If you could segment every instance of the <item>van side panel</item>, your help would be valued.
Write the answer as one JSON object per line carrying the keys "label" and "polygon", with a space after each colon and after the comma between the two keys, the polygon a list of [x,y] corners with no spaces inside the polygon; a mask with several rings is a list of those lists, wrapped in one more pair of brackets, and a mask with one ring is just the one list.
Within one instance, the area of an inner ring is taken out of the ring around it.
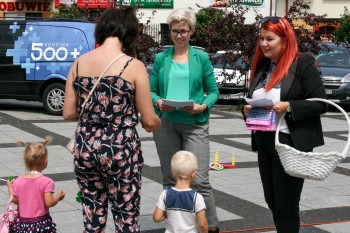
{"label": "van side panel", "polygon": [[24,46],[20,49],[14,50],[15,45],[20,46],[17,38],[21,37],[25,30],[25,22],[21,21],[17,22],[2,21],[0,24],[0,79],[1,95],[5,97],[16,94],[21,95],[30,95],[33,91],[33,86],[29,83],[27,83],[25,70],[21,68],[20,60],[14,60],[13,57],[19,57],[21,53],[24,57],[28,52]]}
{"label": "van side panel", "polygon": [[80,23],[75,25],[72,21],[69,25],[66,25],[62,22],[51,22],[53,23],[42,22],[38,23],[27,23],[25,31],[22,36],[19,37],[14,50],[23,50],[23,47],[27,52],[27,54],[15,53],[14,61],[20,61],[21,68],[25,69],[26,77],[27,80],[46,80],[55,77],[65,80],[65,78],[73,61],[80,55],[89,51],[92,49],[89,44],[85,33],[93,33],[93,29],[86,26],[91,24]]}
{"label": "van side panel", "polygon": [[95,28],[95,23],[72,21],[31,21],[33,22],[4,20],[0,24],[0,86],[12,87],[0,90],[0,98],[7,98],[5,97],[20,99],[31,99],[36,100],[41,98],[41,95],[49,83],[54,83],[59,81],[64,82],[72,62],[79,56],[95,48],[94,32]]}

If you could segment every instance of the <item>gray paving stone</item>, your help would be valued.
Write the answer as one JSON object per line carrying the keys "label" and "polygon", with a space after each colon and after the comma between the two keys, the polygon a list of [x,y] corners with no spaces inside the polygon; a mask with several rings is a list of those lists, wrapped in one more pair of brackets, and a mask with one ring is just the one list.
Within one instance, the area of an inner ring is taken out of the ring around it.
{"label": "gray paving stone", "polygon": [[[219,171],[210,171],[210,181],[214,189],[221,229],[227,231],[234,229],[241,230],[253,228],[264,228],[273,225],[271,217],[264,199],[257,163],[257,155],[250,150],[250,132],[245,129],[245,125],[238,112],[224,112],[216,111],[211,115],[210,124],[210,132],[211,140],[210,145],[211,161],[213,161],[216,150],[219,150],[219,162],[230,163],[232,159],[232,151],[235,155],[236,168]],[[0,110],[0,177],[5,177],[22,174],[25,170],[23,162],[23,147],[15,147],[15,142],[21,137],[28,141],[43,141],[46,134],[51,132],[59,138],[69,139],[77,123],[62,121],[62,117],[50,116],[43,111],[37,110],[41,106],[36,106],[36,111],[32,112],[25,110]],[[337,165],[344,170],[344,174],[333,172],[324,182],[306,180],[300,203],[302,218],[309,223],[324,222],[324,224],[310,227],[303,227],[300,232],[304,233],[316,232],[349,233],[350,222],[340,222],[350,219],[350,160]],[[73,171],[72,157],[66,150],[64,142],[60,139],[49,146],[49,166],[44,173],[55,177],[56,192],[60,189],[65,190],[66,196],[64,200],[50,210],[52,216],[58,227],[58,231],[62,233],[74,233],[81,232],[83,227],[82,221],[81,204],[75,201],[75,197],[78,190]],[[164,228],[165,223],[153,223],[152,216],[156,202],[162,189],[161,180],[159,176],[159,161],[151,134],[144,131],[141,126],[137,126],[142,142],[145,165],[143,180],[140,223],[142,231],[150,232]],[[327,136],[325,139],[326,145],[316,150],[341,150],[345,144],[348,135],[344,125],[344,120],[336,118],[343,114],[331,112],[326,114],[322,119],[324,132]],[[0,213],[5,210],[8,199],[7,188],[4,183],[0,181]],[[112,215],[109,213],[106,233],[114,232]],[[277,232],[272,229],[266,229],[262,232]],[[25,122],[25,128],[19,127],[23,122]]]}

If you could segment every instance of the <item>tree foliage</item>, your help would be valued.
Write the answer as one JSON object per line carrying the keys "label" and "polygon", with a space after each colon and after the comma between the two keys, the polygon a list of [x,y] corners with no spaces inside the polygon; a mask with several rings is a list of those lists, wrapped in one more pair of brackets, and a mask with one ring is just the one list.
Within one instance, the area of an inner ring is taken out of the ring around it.
{"label": "tree foliage", "polygon": [[[219,50],[223,50],[227,51],[223,58],[224,62],[243,72],[247,72],[250,68],[251,61],[255,51],[258,36],[260,28],[260,20],[264,17],[254,8],[247,8],[238,4],[232,6],[232,11],[225,8],[217,8],[209,7],[200,9],[197,14],[197,21],[196,32],[191,39],[191,44],[204,47],[209,54],[212,54]],[[327,15],[316,15],[309,12],[310,8],[310,4],[302,0],[295,0],[289,8],[286,16],[284,16],[291,24],[295,30],[299,46],[300,52],[307,52],[311,51],[316,52],[319,50],[319,41],[315,41],[313,32],[307,29],[307,25],[314,25],[322,20]],[[245,22],[248,11],[253,11],[255,17],[255,21],[252,25]],[[242,59],[247,64],[244,68],[240,67],[234,67],[238,58]]]}
{"label": "tree foliage", "polygon": [[344,8],[344,13],[341,18],[340,21],[340,26],[339,28],[335,30],[334,34],[336,38],[339,42],[345,42],[350,43],[350,13],[346,6]]}
{"label": "tree foliage", "polygon": [[60,5],[60,7],[56,10],[58,11],[52,11],[51,14],[53,18],[70,19],[82,19],[83,17],[82,11],[78,8],[76,4],[71,4],[73,5]]}
{"label": "tree foliage", "polygon": [[[238,4],[233,4],[230,10],[228,8],[206,7],[205,8],[198,5],[196,32],[192,35],[190,43],[193,45],[204,47],[209,54],[211,55],[218,51],[222,50],[226,51],[223,61],[233,67],[236,63],[237,59],[242,59],[247,66],[241,67],[234,67],[243,72],[247,72],[250,68],[251,61],[255,50],[260,27],[260,21],[263,16],[259,14],[256,8],[248,8]],[[307,25],[314,25],[321,21],[327,15],[316,15],[310,12],[310,3],[303,0],[294,0],[292,4],[289,8],[285,17],[294,27],[298,42],[300,52],[306,52],[310,51],[317,52],[319,49],[319,41],[314,40],[314,35],[312,31],[308,30]],[[154,10],[151,16],[146,19],[146,23],[140,25],[140,34],[135,44],[135,52],[137,57],[146,63],[152,63],[154,59],[154,55],[158,50],[163,42],[154,38],[161,34],[160,30],[156,36],[149,33],[149,28],[152,27],[152,21],[157,11]],[[96,17],[104,11],[102,10],[97,14],[92,15],[89,9],[80,9],[74,4],[69,6],[62,5],[53,16],[58,18],[81,19],[91,21],[96,21]],[[345,12],[341,20],[342,29],[337,30],[338,37],[349,41],[350,33],[350,16],[349,12],[345,7]],[[246,16],[249,11],[253,11],[255,18],[255,22],[251,24],[246,24]],[[138,11],[138,18],[141,19],[145,15],[140,11]]]}
{"label": "tree foliage", "polygon": [[[150,63],[154,61],[154,54],[158,52],[160,45],[160,43],[155,41],[155,39],[147,33],[147,32],[150,27],[152,19],[153,21],[154,16],[157,12],[154,10],[151,15],[146,19],[146,23],[142,24],[140,24],[140,29],[138,38],[136,39],[135,46],[135,50],[134,52],[140,60],[141,60],[146,64]],[[138,17],[140,20],[143,16],[144,18],[144,13],[140,12],[138,12]]]}
{"label": "tree foliage", "polygon": [[315,34],[307,29],[307,25],[315,25],[323,20],[326,16],[326,14],[321,15],[317,15],[309,12],[310,8],[310,3],[303,0],[295,0],[291,6],[289,7],[287,15],[285,17],[291,24],[294,29],[299,47],[299,52],[318,52],[320,48],[320,41],[315,40]]}
{"label": "tree foliage", "polygon": [[[209,7],[200,9],[197,14],[197,21],[196,32],[191,38],[191,44],[200,46],[206,48],[206,51],[211,55],[218,51],[222,50],[227,52],[220,58],[222,62],[235,69],[240,70],[243,74],[249,70],[249,66],[236,66],[236,60],[241,59],[247,64],[249,64],[256,45],[256,40],[258,33],[258,27],[257,23],[249,25],[245,23],[246,17],[245,17],[249,10],[250,9],[236,4],[230,11],[226,8],[219,8]],[[215,58],[211,58],[214,63],[218,62]]]}
{"label": "tree foliage", "polygon": [[76,3],[69,5],[61,4],[56,11],[51,11],[50,13],[52,17],[52,18],[61,19],[75,19],[84,20],[92,22],[94,22],[97,20],[98,16],[102,14],[105,9],[97,9],[97,11],[92,11],[91,9],[87,8],[79,8]]}

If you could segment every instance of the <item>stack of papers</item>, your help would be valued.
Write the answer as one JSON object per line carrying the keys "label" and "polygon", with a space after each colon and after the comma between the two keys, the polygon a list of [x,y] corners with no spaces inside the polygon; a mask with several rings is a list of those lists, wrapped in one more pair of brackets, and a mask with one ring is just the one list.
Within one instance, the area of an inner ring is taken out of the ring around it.
{"label": "stack of papers", "polygon": [[273,103],[272,99],[262,98],[264,99],[255,99],[245,98],[246,102],[253,107],[263,107],[272,106],[274,105],[274,101]]}
{"label": "stack of papers", "polygon": [[250,111],[246,120],[247,129],[249,130],[266,131],[275,131],[276,129],[276,112],[273,110],[260,107],[253,107]]}
{"label": "stack of papers", "polygon": [[194,102],[193,100],[179,101],[171,100],[167,99],[163,99],[163,104],[169,106],[179,108],[189,106],[191,107],[194,106]]}

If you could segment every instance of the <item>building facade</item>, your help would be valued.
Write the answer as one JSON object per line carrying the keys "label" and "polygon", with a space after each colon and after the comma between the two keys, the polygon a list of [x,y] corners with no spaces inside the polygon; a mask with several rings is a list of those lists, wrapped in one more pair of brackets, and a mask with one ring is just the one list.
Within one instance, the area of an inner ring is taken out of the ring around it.
{"label": "building facade", "polygon": [[[226,7],[228,9],[238,1],[244,6],[248,8],[255,7],[263,16],[272,15],[284,16],[289,7],[293,2],[295,0],[227,0],[223,1],[211,0],[135,0],[0,0],[0,17],[8,17],[15,16],[22,17],[26,15],[36,15],[44,17],[49,16],[49,12],[57,8],[62,4],[69,4],[76,3],[78,7],[86,9],[99,9],[108,8],[116,6],[138,5],[140,10],[144,15],[141,19],[141,21],[146,22],[149,17],[153,17],[153,21],[156,23],[166,23],[166,18],[173,9],[178,8],[184,8],[189,7],[196,11],[197,11],[202,7],[214,6],[215,7]],[[326,18],[333,19],[339,19],[344,11],[344,7],[348,7],[350,10],[350,0],[306,0],[306,2],[310,2],[310,11],[318,15],[327,14]],[[247,13],[247,23],[252,23],[255,15]],[[157,12],[152,16],[153,11]]]}
{"label": "building facade", "polygon": [[[138,5],[139,9],[141,23],[146,23],[150,18],[153,25],[150,30],[162,32],[167,29],[166,21],[167,17],[173,9],[180,8],[185,8],[189,7],[196,11],[200,10],[201,7],[206,7],[211,6],[223,9],[231,10],[237,1],[242,5],[248,9],[245,24],[252,24],[255,20],[255,14],[253,8],[264,16],[274,16],[272,15],[282,16],[286,15],[289,8],[295,0],[226,0],[221,1],[213,0],[122,0],[0,0],[0,18],[12,18],[19,17],[24,19],[32,17],[41,18],[47,18],[51,17],[50,12],[57,10],[60,6],[75,3],[80,9],[88,9],[91,14],[98,14],[101,9],[116,7],[122,7],[130,5]],[[335,28],[339,27],[339,19],[344,12],[344,7],[350,8],[350,0],[305,0],[305,2],[310,2],[310,12],[319,15],[326,14],[325,20],[317,25],[309,25],[308,30],[319,31],[323,34],[332,34]]]}

